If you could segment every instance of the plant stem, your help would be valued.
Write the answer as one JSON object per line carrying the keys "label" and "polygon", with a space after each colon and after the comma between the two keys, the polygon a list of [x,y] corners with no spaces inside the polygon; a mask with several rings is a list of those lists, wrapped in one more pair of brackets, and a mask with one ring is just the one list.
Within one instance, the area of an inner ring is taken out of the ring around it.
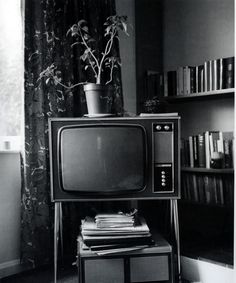
{"label": "plant stem", "polygon": [[69,89],[70,90],[80,85],[85,84],[88,82],[80,82],[75,84],[71,86],[68,86],[62,83],[57,79],[56,78],[52,72],[50,72],[51,76],[52,74],[53,80],[66,89]]}
{"label": "plant stem", "polygon": [[111,35],[111,36],[106,45],[105,50],[103,54],[103,56],[101,60],[98,68],[98,72],[97,83],[100,83],[101,77],[102,66],[105,59],[110,52],[113,44],[114,37],[116,33],[117,32],[112,31],[114,32]]}
{"label": "plant stem", "polygon": [[[99,64],[99,63],[97,59],[94,55],[92,51],[91,50],[91,49],[87,44],[84,38],[80,28],[79,27],[79,32],[82,39],[83,43],[86,47],[86,48],[89,52],[95,61],[95,62],[98,68]],[[93,66],[92,68],[95,74],[95,76],[98,76],[98,74]],[[90,64],[91,66],[91,63]]]}

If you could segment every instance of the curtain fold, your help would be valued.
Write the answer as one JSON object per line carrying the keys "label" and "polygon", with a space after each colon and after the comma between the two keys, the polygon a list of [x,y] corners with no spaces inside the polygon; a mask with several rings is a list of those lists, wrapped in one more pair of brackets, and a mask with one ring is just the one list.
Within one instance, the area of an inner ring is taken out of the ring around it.
{"label": "curtain fold", "polygon": [[[115,0],[110,0],[40,0],[25,0],[25,117],[25,152],[22,167],[23,171],[21,227],[21,261],[33,267],[52,262],[53,258],[53,205],[50,200],[49,150],[48,145],[48,117],[68,117],[81,116],[87,112],[82,88],[78,88],[72,91],[65,89],[58,84],[50,83],[46,84],[45,80],[39,80],[40,73],[47,67],[54,63],[57,67],[57,71],[64,84],[70,85],[83,79],[85,75],[78,59],[79,54],[72,52],[66,33],[72,24],[83,18],[87,20],[93,33],[100,32],[103,28],[103,23],[108,15],[115,15]],[[122,113],[122,91],[120,69],[115,75],[114,81],[116,101],[114,108],[114,113]],[[68,213],[76,210],[68,204],[65,208],[65,218],[69,218],[69,224],[77,220],[76,216],[70,217]],[[67,228],[73,230],[72,226],[67,224]],[[114,52],[119,53],[117,45]]]}

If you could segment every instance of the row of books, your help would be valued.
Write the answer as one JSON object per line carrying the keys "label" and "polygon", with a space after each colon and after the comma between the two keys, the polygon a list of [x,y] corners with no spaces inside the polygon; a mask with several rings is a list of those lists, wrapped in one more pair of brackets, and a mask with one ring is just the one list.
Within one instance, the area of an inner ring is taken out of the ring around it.
{"label": "row of books", "polygon": [[234,194],[234,185],[233,178],[227,177],[223,177],[219,175],[211,175],[188,173],[184,172],[186,173],[182,173],[182,199],[195,202],[209,204],[224,206],[233,206]]}
{"label": "row of books", "polygon": [[226,58],[221,58],[204,62],[202,65],[196,66],[181,66],[177,68],[177,70],[168,71],[164,76],[164,96],[171,96],[186,95],[196,93],[211,91],[226,89],[230,88],[234,88],[234,57],[228,57]]}
{"label": "row of books", "polygon": [[135,221],[132,223],[128,223],[125,219],[126,217],[129,222],[131,217],[127,217],[123,214],[115,213],[111,213],[107,214],[99,214],[94,217],[96,218],[88,217],[82,220],[81,227],[81,234],[80,236],[85,246],[98,255],[102,255],[122,252],[140,249],[145,248],[153,244],[152,236],[144,218],[142,217],[135,216]]}
{"label": "row of books", "polygon": [[190,136],[187,138],[181,140],[181,165],[185,167],[190,167],[213,168],[233,168],[234,166],[233,152],[234,148],[233,136],[233,132],[211,131],[206,131],[206,132],[195,135]]}

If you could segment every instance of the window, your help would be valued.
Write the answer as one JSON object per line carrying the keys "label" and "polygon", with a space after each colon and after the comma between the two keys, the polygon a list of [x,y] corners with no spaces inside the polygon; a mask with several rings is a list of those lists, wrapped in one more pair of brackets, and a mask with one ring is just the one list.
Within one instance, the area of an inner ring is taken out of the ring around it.
{"label": "window", "polygon": [[0,1],[0,80],[0,150],[17,150],[20,148],[22,116],[23,88],[23,72],[24,68],[23,59],[23,25],[21,9],[21,0],[13,0],[9,1]]}

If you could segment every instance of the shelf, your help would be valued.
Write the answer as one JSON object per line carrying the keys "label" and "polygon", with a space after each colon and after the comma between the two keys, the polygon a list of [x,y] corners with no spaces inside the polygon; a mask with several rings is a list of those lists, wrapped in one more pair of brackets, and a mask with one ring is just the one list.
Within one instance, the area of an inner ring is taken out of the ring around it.
{"label": "shelf", "polygon": [[194,204],[195,208],[197,206],[202,208],[203,206],[208,208],[215,209],[220,210],[218,209],[224,210],[233,211],[233,206],[228,204],[223,204],[209,203],[200,201],[190,200],[182,198],[179,201],[179,205],[190,206],[192,207]]}
{"label": "shelf", "polygon": [[172,103],[176,103],[186,101],[186,102],[188,101],[210,99],[214,99],[229,98],[234,97],[234,93],[235,89],[233,88],[229,88],[231,89],[226,89],[213,91],[203,92],[198,93],[194,93],[187,95],[183,95],[170,97],[166,97],[164,98],[167,102]]}
{"label": "shelf", "polygon": [[215,169],[201,168],[193,167],[195,168],[189,167],[182,167],[181,170],[183,172],[201,173],[212,174],[232,174],[234,173],[234,169],[233,168],[221,169]]}

